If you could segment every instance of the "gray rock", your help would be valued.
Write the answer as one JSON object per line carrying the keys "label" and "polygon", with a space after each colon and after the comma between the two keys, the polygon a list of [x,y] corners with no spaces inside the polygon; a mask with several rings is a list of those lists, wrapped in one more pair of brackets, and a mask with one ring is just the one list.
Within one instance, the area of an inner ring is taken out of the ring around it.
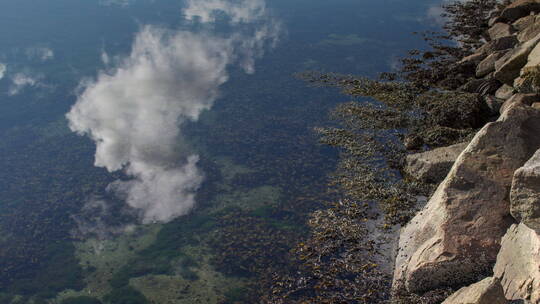
{"label": "gray rock", "polygon": [[523,17],[515,21],[512,25],[517,31],[521,31],[528,27],[529,26],[535,23],[536,18],[537,17],[533,15],[530,15]]}
{"label": "gray rock", "polygon": [[507,37],[502,37],[488,42],[478,49],[475,53],[479,54],[484,52],[485,56],[487,56],[492,53],[498,51],[507,50],[512,48],[516,46],[519,42],[515,36],[505,36]]}
{"label": "gray rock", "polygon": [[497,278],[489,277],[481,281],[460,289],[445,300],[442,304],[506,304],[510,302],[505,299],[504,291],[500,282]]}
{"label": "gray rock", "polygon": [[458,156],[467,147],[468,143],[461,143],[455,145],[434,149],[430,151],[408,155],[406,159],[407,165],[405,169],[409,175],[419,180],[430,183],[439,183],[445,178]]}
{"label": "gray rock", "polygon": [[533,94],[516,93],[518,94],[515,94],[510,98],[506,100],[502,106],[501,105],[500,112],[501,114],[512,105],[517,103],[529,106],[536,102],[540,101],[540,96],[537,94],[531,93]]}
{"label": "gray rock", "polygon": [[495,71],[495,62],[508,52],[504,51],[498,51],[489,55],[478,64],[476,70],[476,77],[483,77]]}
{"label": "gray rock", "polygon": [[511,21],[514,21],[520,18],[524,17],[528,15],[532,12],[540,11],[540,2],[537,0],[517,0],[512,3],[505,8],[501,13],[501,17]]}
{"label": "gray rock", "polygon": [[527,62],[525,66],[523,68],[521,72],[521,75],[528,72],[534,71],[538,71],[538,67],[540,66],[540,44],[537,44],[532,50],[529,54],[527,58]]}
{"label": "gray rock", "polygon": [[540,40],[540,34],[533,39],[521,45],[510,52],[501,57],[495,64],[496,70],[494,77],[502,82],[512,86],[514,81],[520,74],[520,70],[527,62],[528,56]]}
{"label": "gray rock", "polygon": [[491,115],[496,116],[498,116],[500,111],[501,106],[504,104],[505,100],[503,99],[501,99],[491,95],[489,95],[484,97],[484,100],[487,106],[490,110],[491,111]]}
{"label": "gray rock", "polygon": [[524,166],[515,171],[510,194],[511,205],[510,209],[512,216],[530,228],[535,230],[540,233],[540,150],[538,150],[530,160],[526,162]]}
{"label": "gray rock", "polygon": [[518,41],[522,43],[534,38],[536,36],[540,33],[540,24],[539,20],[536,20],[536,21],[528,26],[517,34],[517,37]]}
{"label": "gray rock", "polygon": [[500,23],[496,23],[488,29],[488,33],[490,37],[492,40],[512,35],[515,31],[515,30],[512,25],[506,24],[507,23],[498,22]]}
{"label": "gray rock", "polygon": [[513,94],[514,93],[514,89],[512,86],[505,84],[502,85],[495,93],[495,97],[501,99],[506,99],[510,98]]}
{"label": "gray rock", "polygon": [[517,302],[519,300],[524,301],[521,303],[527,303],[540,304],[540,236],[533,230],[522,223],[512,225],[502,239],[501,248],[497,258],[497,262],[494,268],[494,277],[501,281],[506,298]]}
{"label": "gray rock", "polygon": [[400,243],[394,274],[394,289],[412,292],[421,292],[445,286],[453,286],[467,284],[477,281],[479,276],[490,273],[500,247],[500,240],[513,221],[510,212],[509,192],[514,171],[523,165],[532,155],[531,148],[540,148],[540,112],[530,107],[519,103],[514,103],[495,122],[489,123],[480,130],[468,146],[460,155],[449,173],[425,207],[400,232]]}

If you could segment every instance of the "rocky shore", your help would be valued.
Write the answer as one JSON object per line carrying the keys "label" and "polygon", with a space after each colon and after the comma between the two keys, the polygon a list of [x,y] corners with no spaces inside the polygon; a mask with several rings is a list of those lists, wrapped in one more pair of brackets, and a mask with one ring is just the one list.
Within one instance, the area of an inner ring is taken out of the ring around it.
{"label": "rocky shore", "polygon": [[393,283],[394,291],[422,293],[441,288],[453,288],[458,290],[442,303],[451,304],[540,303],[540,0],[516,0],[502,10],[493,12],[485,44],[472,55],[461,60],[459,64],[464,68],[474,69],[477,78],[470,81],[461,89],[480,94],[486,109],[495,119],[484,126],[470,142],[417,154],[410,155],[407,160],[409,173],[419,179],[440,183],[436,191],[422,210],[401,230]]}

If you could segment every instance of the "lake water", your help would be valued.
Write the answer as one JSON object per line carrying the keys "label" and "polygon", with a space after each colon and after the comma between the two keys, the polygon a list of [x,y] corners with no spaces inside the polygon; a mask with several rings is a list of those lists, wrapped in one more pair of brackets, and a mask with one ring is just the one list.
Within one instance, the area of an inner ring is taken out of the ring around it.
{"label": "lake water", "polygon": [[0,290],[0,303],[61,303],[64,299],[85,295],[110,303],[251,303],[260,291],[262,278],[287,266],[287,252],[308,233],[304,223],[307,215],[332,196],[326,190],[327,175],[333,171],[338,155],[333,149],[320,145],[313,128],[331,124],[327,113],[339,102],[350,101],[335,90],[309,87],[293,75],[307,70],[374,76],[383,71],[391,71],[407,50],[424,46],[411,32],[437,28],[437,22],[428,16],[437,1],[368,0],[185,0],[5,0],[0,2]]}

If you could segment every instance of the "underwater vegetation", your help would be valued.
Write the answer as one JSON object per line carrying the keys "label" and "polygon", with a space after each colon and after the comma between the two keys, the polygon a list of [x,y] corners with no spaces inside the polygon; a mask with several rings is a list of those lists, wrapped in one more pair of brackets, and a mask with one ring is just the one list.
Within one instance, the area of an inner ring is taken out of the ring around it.
{"label": "underwater vegetation", "polygon": [[[426,51],[413,50],[403,60],[400,73],[383,73],[378,80],[357,76],[310,72],[298,75],[313,85],[336,87],[354,100],[366,98],[362,101],[354,101],[338,105],[331,115],[338,125],[317,128],[323,143],[337,148],[340,152],[339,162],[331,177],[330,186],[339,197],[322,209],[312,213],[309,220],[310,236],[296,245],[291,253],[293,272],[276,272],[271,290],[263,297],[266,303],[440,303],[451,293],[450,289],[435,290],[423,295],[403,294],[391,294],[392,270],[386,267],[394,258],[386,252],[395,227],[406,224],[417,211],[418,196],[430,196],[435,186],[417,181],[404,174],[405,157],[408,153],[465,141],[492,118],[482,99],[482,94],[457,88],[475,76],[468,71],[456,71],[457,61],[472,51],[486,31],[489,12],[497,5],[496,1],[474,0],[465,2],[452,2],[445,7],[445,16],[449,18],[445,27],[446,33],[424,33],[429,47]],[[456,46],[454,38],[462,43]]]}

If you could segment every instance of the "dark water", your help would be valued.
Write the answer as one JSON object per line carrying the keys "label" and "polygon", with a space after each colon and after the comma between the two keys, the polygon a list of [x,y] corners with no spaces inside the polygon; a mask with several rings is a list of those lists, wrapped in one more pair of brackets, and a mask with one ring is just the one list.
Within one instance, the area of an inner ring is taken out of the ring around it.
{"label": "dark water", "polygon": [[288,250],[306,235],[305,217],[326,199],[326,177],[334,168],[337,152],[318,144],[313,128],[329,124],[328,111],[345,98],[334,90],[308,87],[292,75],[307,70],[358,74],[373,77],[394,67],[397,57],[423,43],[410,33],[435,27],[436,23],[425,16],[433,2],[394,0],[373,1],[347,0],[204,1],[156,0],[121,1],[55,0],[45,1],[4,0],[0,4],[0,139],[0,303],[61,303],[62,299],[86,294],[115,304],[131,297],[144,304],[144,297],[155,303],[211,303],[245,301],[255,282],[272,270],[284,268]]}

